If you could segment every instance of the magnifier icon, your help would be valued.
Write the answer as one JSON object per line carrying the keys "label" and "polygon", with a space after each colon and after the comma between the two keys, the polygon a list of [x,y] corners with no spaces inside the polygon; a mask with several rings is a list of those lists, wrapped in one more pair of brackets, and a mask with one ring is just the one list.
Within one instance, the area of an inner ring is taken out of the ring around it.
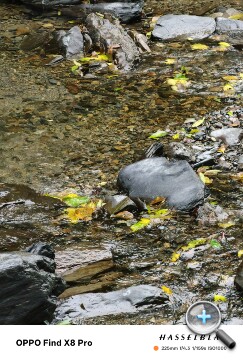
{"label": "magnifier icon", "polygon": [[186,315],[186,323],[189,329],[196,334],[205,335],[215,332],[217,336],[229,349],[233,349],[235,347],[236,343],[231,337],[222,330],[218,329],[221,323],[221,314],[217,306],[211,302],[205,301],[200,301],[191,305],[188,309]]}

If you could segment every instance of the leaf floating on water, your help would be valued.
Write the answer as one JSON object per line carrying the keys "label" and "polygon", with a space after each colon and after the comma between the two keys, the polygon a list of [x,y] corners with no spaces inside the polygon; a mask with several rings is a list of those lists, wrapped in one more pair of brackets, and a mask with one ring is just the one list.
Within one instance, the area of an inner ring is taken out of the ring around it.
{"label": "leaf floating on water", "polygon": [[204,44],[196,43],[197,44],[192,44],[191,47],[192,50],[207,50],[209,47],[208,46]]}
{"label": "leaf floating on water", "polygon": [[217,241],[214,239],[213,238],[210,242],[210,244],[213,248],[217,248],[217,249],[221,248],[221,244]]}
{"label": "leaf floating on water", "polygon": [[88,221],[92,220],[92,216],[94,211],[96,210],[96,205],[92,202],[80,208],[67,208],[65,212],[66,212],[66,216],[71,223],[75,224],[79,222],[80,220],[84,221]]}
{"label": "leaf floating on water", "polygon": [[164,64],[170,65],[174,64],[176,61],[177,60],[173,58],[169,58],[164,61],[166,63]]}
{"label": "leaf floating on water", "polygon": [[86,196],[84,196],[82,197],[75,194],[70,194],[62,198],[62,202],[63,201],[69,206],[75,208],[79,207],[80,205],[87,204],[90,200],[90,198]]}
{"label": "leaf floating on water", "polygon": [[169,288],[165,286],[162,286],[161,288],[163,292],[169,295],[172,295],[173,293],[173,291]]}
{"label": "leaf floating on water", "polygon": [[226,228],[227,228],[231,227],[235,225],[235,223],[231,221],[230,221],[226,223],[218,223],[218,226],[225,229]]}
{"label": "leaf floating on water", "polygon": [[207,241],[207,239],[203,238],[199,238],[201,239],[197,239],[193,240],[187,244],[188,245],[182,247],[183,252],[184,251],[187,251],[201,245],[205,244]]}
{"label": "leaf floating on water", "polygon": [[240,259],[243,255],[243,250],[239,250],[238,252],[238,256]]}
{"label": "leaf floating on water", "polygon": [[135,232],[142,229],[147,226],[149,225],[150,221],[150,219],[146,218],[142,218],[140,221],[134,224],[130,227],[133,232]]}
{"label": "leaf floating on water", "polygon": [[213,179],[211,179],[206,176],[202,173],[200,171],[199,176],[200,178],[203,183],[207,185],[212,183],[213,181]]}
{"label": "leaf floating on water", "polygon": [[158,130],[157,132],[152,134],[152,135],[149,136],[149,138],[154,139],[158,139],[162,137],[164,137],[168,135],[169,134],[165,131]]}
{"label": "leaf floating on water", "polygon": [[196,128],[204,123],[205,119],[204,117],[203,119],[201,119],[192,124],[192,128]]}
{"label": "leaf floating on water", "polygon": [[173,253],[171,260],[172,262],[176,262],[180,257],[180,253]]}
{"label": "leaf floating on water", "polygon": [[217,294],[215,294],[214,297],[214,301],[217,302],[226,302],[227,300],[227,298],[225,296]]}

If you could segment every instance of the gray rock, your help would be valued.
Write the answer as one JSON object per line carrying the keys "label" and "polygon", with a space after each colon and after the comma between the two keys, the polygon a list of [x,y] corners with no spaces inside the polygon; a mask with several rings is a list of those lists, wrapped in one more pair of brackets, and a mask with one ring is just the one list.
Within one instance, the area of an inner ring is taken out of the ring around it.
{"label": "gray rock", "polygon": [[242,13],[242,11],[232,8],[230,8],[225,11],[224,12],[222,16],[223,17],[227,18],[234,15],[238,15],[238,14]]}
{"label": "gray rock", "polygon": [[142,310],[154,304],[162,304],[168,299],[168,295],[162,292],[159,288],[148,285],[140,285],[108,293],[91,293],[73,296],[73,297],[63,301],[61,303],[57,308],[55,314],[55,322],[61,321],[66,319],[89,318],[106,315],[128,313],[134,313],[140,310]]}
{"label": "gray rock", "polygon": [[231,35],[231,33],[241,35],[243,34],[243,21],[238,20],[228,19],[221,17],[220,17],[216,19],[216,32],[219,34],[223,34],[227,33],[227,34]]}
{"label": "gray rock", "polygon": [[204,197],[205,186],[187,162],[183,160],[172,162],[163,157],[156,157],[142,160],[128,166],[121,170],[118,176],[118,185],[120,188],[128,193],[130,198],[135,199],[137,198],[145,202],[149,202],[157,197],[165,197],[169,207],[181,210],[188,211],[203,203]]}
{"label": "gray rock", "polygon": [[183,144],[178,142],[172,142],[165,146],[164,149],[164,154],[171,159],[177,159],[186,160],[189,162],[194,162],[196,158],[191,149]]}
{"label": "gray rock", "polygon": [[236,276],[234,282],[236,286],[239,290],[243,290],[243,261],[242,261],[239,266],[237,270]]}
{"label": "gray rock", "polygon": [[218,205],[216,207],[206,202],[203,206],[199,207],[197,215],[197,221],[202,225],[210,225],[215,224],[219,222],[223,222],[228,219],[229,215],[222,207]]}
{"label": "gray rock", "polygon": [[59,33],[58,42],[61,49],[63,49],[65,57],[69,60],[72,59],[78,59],[84,56],[84,43],[83,36],[79,27],[80,26],[73,26],[68,32],[60,31]]}
{"label": "gray rock", "polygon": [[55,253],[53,249],[49,244],[44,244],[46,243],[38,242],[40,243],[36,243],[27,248],[26,251],[30,253],[47,257],[51,259],[55,259]]}
{"label": "gray rock", "polygon": [[43,9],[51,9],[56,7],[60,5],[66,6],[73,5],[67,8],[62,8],[62,15],[69,15],[75,18],[80,16],[82,18],[85,14],[87,15],[92,12],[105,13],[109,13],[117,17],[124,23],[129,23],[140,19],[142,14],[144,0],[132,0],[109,1],[93,1],[89,4],[79,4],[82,2],[79,0],[22,0],[22,2],[35,6],[41,7]]}
{"label": "gray rock", "polygon": [[106,196],[105,201],[105,206],[104,206],[107,212],[111,215],[115,214],[126,209],[127,210],[137,210],[137,206],[136,205],[128,196],[120,195],[115,195],[113,196]]}
{"label": "gray rock", "polygon": [[152,33],[152,38],[164,41],[165,40],[169,41],[176,40],[187,40],[188,37],[198,40],[206,38],[210,36],[215,30],[216,23],[214,19],[210,17],[205,17],[186,15],[166,15],[160,17],[157,22],[155,27]]}
{"label": "gray rock", "polygon": [[55,275],[55,265],[54,261],[46,257],[23,252],[13,252],[9,253],[4,253],[0,254],[0,281],[1,285],[0,300],[0,325],[17,325],[42,324],[46,321],[51,321],[56,307],[56,298],[65,288],[64,282],[59,276]]}
{"label": "gray rock", "polygon": [[239,170],[243,170],[243,155],[240,155],[239,159],[238,160],[238,168]]}
{"label": "gray rock", "polygon": [[131,70],[135,63],[139,58],[139,52],[137,46],[120,24],[118,20],[111,22],[107,19],[101,17],[93,13],[87,16],[86,25],[88,29],[93,42],[93,45],[99,49],[103,47],[106,53],[110,49],[114,49],[114,60],[117,65],[119,69],[126,71]]}
{"label": "gray rock", "polygon": [[217,140],[222,140],[226,145],[231,146],[237,145],[241,140],[243,137],[243,130],[240,128],[225,128],[221,129],[215,130],[211,132],[210,136],[215,138]]}

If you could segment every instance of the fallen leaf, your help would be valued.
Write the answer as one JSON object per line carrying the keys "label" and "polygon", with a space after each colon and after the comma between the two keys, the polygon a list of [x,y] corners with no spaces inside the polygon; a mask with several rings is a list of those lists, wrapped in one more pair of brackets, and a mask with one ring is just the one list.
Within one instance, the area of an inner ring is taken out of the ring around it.
{"label": "fallen leaf", "polygon": [[172,256],[171,260],[172,262],[176,262],[180,257],[180,253],[173,253]]}
{"label": "fallen leaf", "polygon": [[79,207],[80,205],[87,204],[90,200],[90,198],[86,196],[79,196],[76,194],[69,194],[69,195],[62,197],[61,200],[65,202],[68,206],[75,208]]}
{"label": "fallen leaf", "polygon": [[217,302],[226,302],[227,300],[227,298],[226,297],[222,295],[217,294],[215,295],[214,296],[214,301]]}
{"label": "fallen leaf", "polygon": [[238,14],[231,15],[229,18],[229,19],[236,20],[243,20],[243,13],[236,13]]}
{"label": "fallen leaf", "polygon": [[240,259],[243,255],[243,250],[239,250],[238,252],[238,256]]}
{"label": "fallen leaf", "polygon": [[92,215],[96,208],[95,204],[94,203],[90,203],[80,208],[67,208],[65,212],[66,212],[66,216],[71,223],[75,224],[79,222],[80,220],[84,221],[88,221],[92,220]]}
{"label": "fallen leaf", "polygon": [[224,85],[223,90],[226,92],[233,91],[234,89],[234,88],[230,83],[226,83],[228,84]]}
{"label": "fallen leaf", "polygon": [[201,245],[205,244],[207,241],[207,239],[203,238],[198,238],[200,239],[193,240],[186,245],[181,248],[183,251],[187,251]]}
{"label": "fallen leaf", "polygon": [[219,46],[222,48],[227,48],[231,46],[232,45],[226,42],[219,42]]}
{"label": "fallen leaf", "polygon": [[135,232],[142,229],[148,225],[149,225],[150,221],[150,219],[146,218],[142,218],[140,221],[134,224],[130,227],[133,232]]}
{"label": "fallen leaf", "polygon": [[200,178],[203,183],[208,185],[209,183],[210,185],[213,181],[213,179],[210,179],[202,173],[200,171],[199,176]]}
{"label": "fallen leaf", "polygon": [[169,295],[172,295],[173,293],[173,291],[169,288],[165,286],[162,286],[161,288],[163,292]]}
{"label": "fallen leaf", "polygon": [[214,248],[221,248],[221,244],[217,241],[214,239],[213,238],[210,242],[210,245]]}
{"label": "fallen leaf", "polygon": [[192,50],[204,50],[208,49],[208,46],[204,44],[196,43],[197,44],[192,44],[191,47]]}
{"label": "fallen leaf", "polygon": [[169,134],[165,131],[158,130],[157,132],[152,134],[152,135],[149,136],[149,138],[154,139],[158,139],[160,138],[168,135]]}
{"label": "fallen leaf", "polygon": [[192,128],[196,128],[204,123],[205,119],[204,117],[203,119],[201,119],[192,124],[191,128],[192,126]]}
{"label": "fallen leaf", "polygon": [[133,214],[131,212],[127,211],[123,211],[121,212],[120,212],[112,216],[113,217],[122,219],[126,220],[130,220],[134,218]]}
{"label": "fallen leaf", "polygon": [[241,173],[233,174],[230,176],[235,180],[242,182],[243,182],[243,172],[239,172]]}
{"label": "fallen leaf", "polygon": [[171,137],[175,140],[181,139],[180,138],[180,134],[178,133],[174,135]]}
{"label": "fallen leaf", "polygon": [[216,174],[223,172],[220,170],[206,170],[204,173],[205,176],[213,176],[218,175]]}
{"label": "fallen leaf", "polygon": [[227,81],[237,81],[238,79],[238,77],[233,75],[226,75],[228,76],[223,76],[222,78]]}
{"label": "fallen leaf", "polygon": [[217,152],[224,153],[226,149],[226,147],[224,144],[222,145],[218,148]]}
{"label": "fallen leaf", "polygon": [[166,59],[164,62],[166,63],[164,64],[170,65],[174,64],[176,61],[176,59],[170,58]]}
{"label": "fallen leaf", "polygon": [[218,226],[222,228],[227,228],[231,227],[235,225],[235,223],[231,221],[230,221],[226,223],[218,223]]}
{"label": "fallen leaf", "polygon": [[162,197],[157,197],[151,201],[150,204],[151,206],[154,205],[161,203],[164,203],[166,200],[166,198]]}

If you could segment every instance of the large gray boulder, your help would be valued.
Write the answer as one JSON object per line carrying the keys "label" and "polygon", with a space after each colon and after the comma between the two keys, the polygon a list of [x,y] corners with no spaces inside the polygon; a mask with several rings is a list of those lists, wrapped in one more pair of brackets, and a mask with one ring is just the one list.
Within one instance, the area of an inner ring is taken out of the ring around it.
{"label": "large gray boulder", "polygon": [[174,15],[170,14],[170,15],[161,16],[158,20],[154,29],[152,33],[152,37],[161,41],[186,40],[190,37],[195,40],[203,39],[208,37],[214,33],[216,25],[214,19],[209,17],[205,17],[186,15]]}
{"label": "large gray boulder", "polygon": [[216,20],[216,32],[219,34],[226,34],[230,35],[235,34],[236,36],[239,35],[243,36],[243,21],[237,20],[229,19],[222,17],[218,17]]}
{"label": "large gray boulder", "polygon": [[157,197],[165,197],[169,207],[185,211],[189,211],[197,206],[202,204],[204,200],[205,186],[190,166],[185,160],[173,161],[169,161],[163,157],[156,157],[142,160],[128,166],[121,170],[118,176],[118,186],[124,191],[135,201],[138,199],[147,202],[149,202]]}
{"label": "large gray boulder", "polygon": [[47,257],[33,254],[26,252],[13,252],[9,253],[4,253],[0,254],[0,281],[1,285],[0,298],[0,325],[27,325],[42,324],[46,321],[51,322],[56,306],[56,298],[65,288],[64,282],[59,276],[55,275],[55,264],[53,260]]}
{"label": "large gray boulder", "polygon": [[82,34],[79,26],[75,26],[70,29],[70,30],[66,32],[62,30],[60,32],[59,30],[58,43],[60,47],[63,51],[66,58],[70,60],[71,59],[78,59],[84,56],[84,43],[83,36]]}
{"label": "large gray boulder", "polygon": [[116,63],[118,68],[122,70],[127,71],[131,70],[134,65],[139,58],[139,52],[137,47],[135,43],[119,23],[118,19],[111,22],[111,21],[96,14],[93,13],[87,16],[86,25],[88,29],[93,42],[93,46],[98,50],[103,47],[105,52],[113,51],[114,62]]}
{"label": "large gray boulder", "polygon": [[163,292],[159,288],[148,285],[139,285],[107,293],[92,293],[77,295],[65,300],[63,300],[57,308],[55,314],[55,318],[54,322],[73,319],[81,319],[114,314],[130,313],[134,313],[140,310],[146,309],[148,307],[154,305],[162,304],[168,299],[168,295]]}

